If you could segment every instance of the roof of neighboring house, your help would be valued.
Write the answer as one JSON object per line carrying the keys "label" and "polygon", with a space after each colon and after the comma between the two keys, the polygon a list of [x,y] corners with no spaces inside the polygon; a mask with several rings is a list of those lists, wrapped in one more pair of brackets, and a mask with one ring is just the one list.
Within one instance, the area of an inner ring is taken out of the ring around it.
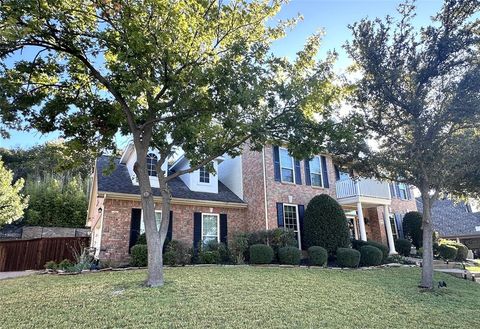
{"label": "roof of neighboring house", "polygon": [[[432,217],[434,230],[439,232],[440,236],[445,237],[475,236],[480,236],[480,231],[475,230],[480,227],[480,216],[477,214],[469,212],[467,206],[463,202],[455,203],[449,199],[444,199],[435,201],[432,208]],[[420,198],[416,198],[419,213],[423,211],[423,204]]]}
{"label": "roof of neighboring house", "polygon": [[[140,194],[139,186],[133,184],[127,168],[125,164],[119,164],[119,158],[113,158],[115,168],[110,175],[103,174],[103,169],[108,167],[111,160],[109,156],[102,156],[97,159],[97,167],[98,189],[99,192],[107,192],[138,195]],[[177,177],[168,182],[171,192],[173,198],[188,199],[206,201],[213,201],[235,203],[244,203],[241,199],[223,184],[219,180],[218,185],[218,193],[214,193],[191,191],[180,178]],[[160,190],[157,188],[152,188],[154,196],[160,196]]]}

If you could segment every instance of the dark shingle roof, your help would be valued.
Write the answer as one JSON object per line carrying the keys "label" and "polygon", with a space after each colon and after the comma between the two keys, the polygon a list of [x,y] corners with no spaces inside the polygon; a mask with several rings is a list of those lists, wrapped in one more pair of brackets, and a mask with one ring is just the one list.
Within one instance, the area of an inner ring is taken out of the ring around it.
{"label": "dark shingle roof", "polygon": [[[442,200],[438,200],[433,204],[432,211],[432,217],[434,230],[440,233],[440,236],[453,237],[475,235],[480,235],[480,231],[476,231],[476,227],[480,226],[480,216],[474,213],[468,212],[465,203],[455,203],[448,199],[444,199]],[[423,211],[423,204],[420,198],[416,198],[419,213]]]}
{"label": "dark shingle roof", "polygon": [[[101,156],[97,161],[98,192],[109,192],[140,195],[139,186],[133,185],[126,165],[119,163],[119,159],[115,157],[114,162],[115,168],[110,175],[103,174],[103,169],[108,167],[111,159],[107,156]],[[178,198],[208,201],[213,201],[237,203],[245,203],[235,194],[222,183],[218,181],[218,193],[198,192],[190,190],[181,179],[178,177],[168,182],[173,198]],[[157,188],[153,188],[153,194],[156,196],[160,196],[160,190]]]}

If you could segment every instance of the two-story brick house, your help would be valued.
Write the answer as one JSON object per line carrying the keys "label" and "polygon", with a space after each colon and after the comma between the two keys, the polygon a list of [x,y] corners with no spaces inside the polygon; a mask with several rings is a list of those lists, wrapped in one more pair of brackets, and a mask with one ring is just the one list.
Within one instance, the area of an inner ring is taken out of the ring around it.
{"label": "two-story brick house", "polygon": [[[212,239],[225,243],[236,232],[253,231],[285,227],[296,231],[300,247],[302,247],[302,236],[303,214],[308,203],[316,194],[328,194],[337,200],[345,210],[350,225],[352,238],[373,240],[390,245],[391,252],[395,252],[393,242],[396,237],[402,236],[401,219],[407,211],[416,210],[415,200],[409,187],[401,184],[390,184],[370,179],[353,180],[347,175],[338,171],[328,155],[318,155],[309,160],[294,160],[285,148],[267,146],[259,153],[246,148],[240,157],[232,158],[227,156],[216,158],[213,164],[217,174],[209,173],[202,168],[172,180],[169,184],[172,194],[172,208],[169,217],[168,239],[180,240],[192,245]],[[87,224],[92,230],[92,247],[96,247],[98,258],[120,263],[128,261],[130,247],[135,243],[143,229],[138,183],[132,170],[137,156],[133,147],[129,144],[119,160],[103,156],[96,161],[90,198]],[[149,171],[156,201],[161,202],[154,164],[158,156],[153,150],[149,155]],[[167,168],[169,172],[189,168],[189,160],[182,156]],[[104,171],[112,160],[115,168],[108,176]],[[159,221],[163,216],[159,210],[156,215]],[[384,225],[386,218],[390,225]]]}

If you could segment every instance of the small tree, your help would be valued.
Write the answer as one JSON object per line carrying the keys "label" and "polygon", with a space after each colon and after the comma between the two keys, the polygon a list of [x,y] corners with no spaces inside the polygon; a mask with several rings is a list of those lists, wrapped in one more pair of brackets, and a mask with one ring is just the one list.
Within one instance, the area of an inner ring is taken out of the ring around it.
{"label": "small tree", "polygon": [[[399,7],[400,18],[397,22],[390,17],[374,20],[364,19],[350,27],[353,34],[353,41],[346,45],[346,49],[361,74],[352,97],[354,110],[349,123],[366,137],[362,143],[345,145],[351,149],[344,161],[360,174],[413,185],[420,190],[423,206],[422,226],[423,232],[423,261],[421,287],[433,289],[433,265],[431,208],[434,201],[444,192],[462,195],[479,192],[480,174],[478,167],[480,156],[480,94],[479,29],[480,21],[477,16],[480,6],[479,0],[446,0],[442,9],[433,19],[433,24],[418,30],[412,24],[416,9],[409,0]],[[369,147],[365,140],[375,140],[375,147]]]}
{"label": "small tree", "polygon": [[[12,65],[0,64],[0,117],[4,123],[17,128],[23,119],[42,132],[59,131],[80,151],[91,149],[114,148],[114,137],[117,132],[131,136],[137,156],[134,171],[138,180],[148,247],[148,286],[160,286],[164,284],[162,250],[168,227],[168,220],[163,220],[158,230],[155,219],[155,205],[147,168],[147,154],[150,148],[156,148],[160,154],[156,169],[162,201],[162,213],[169,214],[171,198],[169,182],[177,177],[194,171],[203,166],[213,171],[212,160],[226,153],[233,156],[240,155],[243,145],[248,139],[252,148],[259,150],[268,138],[297,146],[298,153],[311,153],[321,145],[324,137],[334,124],[330,119],[331,106],[338,96],[338,88],[333,84],[332,55],[320,63],[315,60],[320,40],[319,35],[312,36],[294,62],[272,56],[270,50],[272,42],[282,37],[295,20],[271,24],[271,20],[281,8],[285,0],[234,0],[230,1],[204,0],[173,1],[169,0],[128,1],[122,0],[65,0],[61,1],[5,0],[0,7],[0,60],[16,55]],[[183,149],[192,167],[168,175],[162,166],[178,149]]]}
{"label": "small tree", "polygon": [[348,248],[350,244],[347,220],[345,213],[341,206],[333,198],[326,194],[322,194],[315,197],[309,202],[305,211],[304,220],[304,231],[302,244],[304,248],[315,246],[319,246],[325,248],[331,256],[335,255],[337,248]]}
{"label": "small tree", "polygon": [[21,193],[24,183],[23,179],[19,179],[14,184],[13,179],[13,175],[12,171],[8,170],[4,167],[2,159],[0,157],[0,225],[7,223],[9,223],[22,217],[25,209],[28,204],[28,197],[26,197]]}
{"label": "small tree", "polygon": [[403,220],[403,229],[405,237],[411,240],[412,244],[418,249],[422,246],[423,235],[422,226],[422,214],[416,211],[412,211],[405,214]]}

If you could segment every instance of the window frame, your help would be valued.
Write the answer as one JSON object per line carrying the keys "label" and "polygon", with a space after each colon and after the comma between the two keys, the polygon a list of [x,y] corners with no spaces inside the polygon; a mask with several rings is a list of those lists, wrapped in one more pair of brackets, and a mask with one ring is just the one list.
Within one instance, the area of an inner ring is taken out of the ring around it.
{"label": "window frame", "polygon": [[[279,158],[280,174],[280,178],[282,183],[292,184],[296,184],[295,169],[295,161],[293,157],[288,153],[288,149],[281,147],[279,147]],[[282,150],[287,152],[287,155],[290,157],[291,161],[291,168],[283,167],[282,164],[282,158],[281,154]],[[292,170],[292,181],[288,181],[284,180],[283,175],[283,169]]]}
{"label": "window frame", "polygon": [[[156,166],[158,162],[158,157],[155,153],[149,152],[147,155],[146,159],[147,161],[147,172],[149,177],[157,177],[158,175],[157,171],[156,170]],[[154,163],[152,159],[154,159],[155,162]],[[154,174],[154,175],[151,174],[155,173]]]}
{"label": "window frame", "polygon": [[[146,233],[145,232],[145,227],[143,217],[143,208],[141,211],[141,217],[140,230],[140,234]],[[161,222],[163,219],[163,214],[160,220],[160,224],[157,220],[156,215],[158,213],[162,214],[162,210],[155,210],[155,218],[157,226],[157,230],[159,230]]]}
{"label": "window frame", "polygon": [[392,232],[392,236],[394,240],[395,241],[399,239],[398,229],[397,226],[396,219],[394,214],[390,214],[389,217],[389,222]]}
{"label": "window frame", "polygon": [[300,222],[299,216],[298,205],[296,204],[284,203],[283,206],[283,224],[284,230],[285,230],[289,229],[286,226],[286,219],[285,215],[286,213],[285,208],[288,207],[294,207],[296,216],[297,236],[298,247],[300,250],[302,245],[301,242]]}
{"label": "window frame", "polygon": [[[323,167],[321,159],[321,157],[317,155],[312,158],[313,159],[307,160],[309,161],[310,177],[310,182],[311,186],[316,187],[320,187],[324,188],[323,171]],[[311,162],[315,159],[317,159],[319,163],[319,168],[320,168],[318,173],[312,171],[312,167]],[[321,185],[315,185],[313,182],[312,175],[318,175],[320,178]]]}
{"label": "window frame", "polygon": [[201,235],[200,239],[202,244],[205,245],[204,238],[204,217],[207,216],[214,216],[216,217],[217,227],[217,243],[220,243],[220,214],[216,213],[202,213],[201,216]]}
{"label": "window frame", "polygon": [[[208,185],[211,183],[210,174],[206,169],[205,166],[203,166],[198,169],[199,173],[199,181],[198,179],[199,184],[203,184]],[[203,171],[209,176],[207,176],[208,178],[208,182],[202,182],[202,169],[203,167]]]}
{"label": "window frame", "polygon": [[[408,195],[407,190],[408,186],[406,184],[402,183],[398,183],[398,189],[400,193],[400,195],[398,197],[399,199],[404,200],[408,200]],[[404,193],[404,195],[401,194]]]}

